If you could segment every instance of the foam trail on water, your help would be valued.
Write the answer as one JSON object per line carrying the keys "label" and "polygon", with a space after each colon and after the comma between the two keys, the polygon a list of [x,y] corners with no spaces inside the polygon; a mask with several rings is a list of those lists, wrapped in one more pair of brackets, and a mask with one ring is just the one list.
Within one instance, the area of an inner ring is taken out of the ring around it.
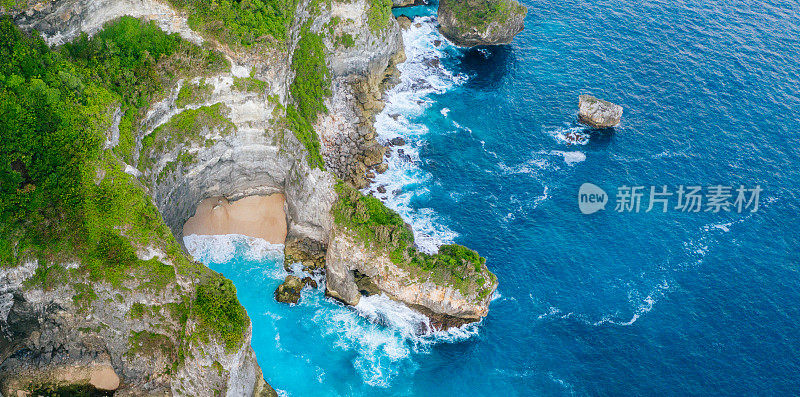
{"label": "foam trail on water", "polygon": [[196,259],[204,263],[223,263],[231,261],[237,253],[237,249],[247,247],[244,251],[247,258],[251,260],[263,260],[267,259],[278,260],[283,260],[283,256],[284,244],[272,244],[263,239],[238,234],[216,235],[199,235],[193,234],[183,238],[184,244],[188,252]]}
{"label": "foam trail on water", "polygon": [[[364,191],[370,192],[400,214],[413,228],[416,242],[421,251],[431,253],[437,251],[440,245],[453,242],[457,234],[446,226],[439,215],[429,208],[412,208],[411,203],[415,197],[424,197],[430,191],[425,187],[430,185],[431,175],[420,168],[419,148],[426,144],[425,135],[430,132],[424,123],[417,120],[434,102],[428,97],[432,94],[445,92],[466,81],[466,76],[453,74],[442,66],[441,59],[458,54],[458,50],[447,42],[437,31],[435,18],[430,16],[416,17],[411,26],[403,34],[407,61],[397,66],[401,74],[399,84],[388,91],[386,106],[376,117],[375,125],[379,142],[385,145],[392,139],[402,137],[406,145],[392,147],[392,153],[388,160],[388,169],[385,173],[377,175],[373,184]],[[449,109],[439,111],[446,118]],[[375,191],[380,186],[385,193]]]}

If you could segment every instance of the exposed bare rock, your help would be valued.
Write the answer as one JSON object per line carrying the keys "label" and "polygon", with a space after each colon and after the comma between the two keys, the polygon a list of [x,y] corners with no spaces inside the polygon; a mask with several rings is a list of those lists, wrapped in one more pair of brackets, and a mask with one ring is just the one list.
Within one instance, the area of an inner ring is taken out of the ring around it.
{"label": "exposed bare rock", "polygon": [[594,128],[608,128],[616,126],[620,123],[623,110],[622,106],[603,100],[597,98],[593,96],[584,94],[579,96],[579,121]]}

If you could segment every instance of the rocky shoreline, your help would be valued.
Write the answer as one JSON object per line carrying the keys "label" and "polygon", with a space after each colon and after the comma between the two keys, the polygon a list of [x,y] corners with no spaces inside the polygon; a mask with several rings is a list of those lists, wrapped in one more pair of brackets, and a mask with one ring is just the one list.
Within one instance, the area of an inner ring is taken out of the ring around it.
{"label": "rocky shoreline", "polygon": [[[86,265],[72,261],[50,265],[34,260],[0,270],[0,389],[5,395],[31,391],[33,387],[87,387],[115,391],[118,395],[161,394],[211,395],[214,390],[230,395],[272,396],[276,393],[264,380],[250,344],[250,321],[233,342],[206,335],[203,320],[175,308],[194,307],[186,302],[199,301],[210,283],[241,309],[231,283],[199,263],[188,262],[174,241],[182,245],[183,227],[201,201],[215,196],[230,201],[256,195],[283,194],[286,200],[286,266],[299,262],[306,273],[326,276],[326,294],[353,305],[361,295],[383,293],[426,314],[438,330],[480,320],[487,313],[496,278],[483,289],[439,285],[423,278],[410,264],[413,258],[406,252],[400,262],[390,260],[388,254],[348,233],[334,207],[340,198],[335,188],[338,180],[354,189],[365,188],[376,174],[386,171],[386,148],[376,141],[375,116],[383,107],[383,92],[397,82],[397,65],[405,59],[400,27],[393,17],[376,23],[368,2],[317,4],[309,1],[300,3],[290,26],[286,46],[265,47],[258,51],[245,51],[190,28],[184,11],[157,0],[63,0],[31,3],[26,9],[10,11],[15,22],[24,29],[42,31],[51,46],[67,42],[84,32],[94,35],[107,23],[127,14],[153,22],[164,31],[178,34],[185,41],[221,54],[229,68],[196,71],[192,78],[163,79],[167,89],[134,124],[132,153],[113,156],[136,187],[146,193],[175,237],[172,243],[135,245],[137,260],[160,264],[169,275],[160,294],[137,290],[152,283],[152,274],[129,274],[121,285],[75,277],[54,288],[31,286],[31,280],[52,265],[68,272]],[[325,48],[324,60],[330,72],[330,97],[324,100],[327,110],[313,123],[326,169],[312,166],[308,146],[289,127],[287,108],[294,105],[290,87],[295,77],[292,56],[304,31],[321,35]],[[302,287],[319,287],[314,279],[288,278],[275,294],[278,301],[297,302]],[[119,116],[109,128],[108,154],[121,143]],[[379,225],[367,229],[382,239],[391,239],[401,230]],[[356,218],[366,210],[358,204],[346,216]],[[474,271],[492,280],[483,263]],[[370,211],[390,211],[371,201]],[[184,130],[188,116],[196,130]],[[98,171],[100,182],[107,175]],[[102,382],[95,382],[99,369]]]}

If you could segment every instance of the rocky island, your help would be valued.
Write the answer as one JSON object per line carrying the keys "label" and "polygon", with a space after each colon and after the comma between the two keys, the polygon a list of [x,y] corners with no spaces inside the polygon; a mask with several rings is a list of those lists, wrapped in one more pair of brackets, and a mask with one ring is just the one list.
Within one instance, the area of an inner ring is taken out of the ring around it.
{"label": "rocky island", "polygon": [[439,0],[438,12],[439,31],[457,46],[470,47],[481,45],[497,45],[510,43],[514,36],[524,29],[524,20],[527,14],[527,8],[515,0]]}
{"label": "rocky island", "polygon": [[587,94],[579,95],[579,121],[584,124],[588,125],[593,128],[601,129],[615,127],[620,123],[623,110],[622,106],[603,100]]}
{"label": "rocky island", "polygon": [[[285,244],[287,261],[299,261],[308,269],[325,273],[327,295],[352,306],[364,295],[380,293],[428,315],[437,330],[476,321],[485,316],[498,280],[475,251],[456,245],[443,246],[437,254],[418,252],[408,225],[382,202],[357,190],[368,185],[370,177],[386,170],[385,148],[375,140],[374,117],[404,55],[400,30],[391,13],[392,2],[369,0],[292,3],[280,11],[258,2],[179,0],[58,0],[3,3],[0,81],[0,103],[4,116],[0,123],[0,319],[0,392],[4,395],[114,391],[119,395],[277,395],[264,379],[250,343],[252,325],[231,281],[190,257],[182,246],[184,227],[191,218],[207,212],[213,221],[237,219],[238,208],[275,197],[278,204],[260,215],[282,229],[277,233],[250,225],[242,228],[214,225],[224,232],[250,230]],[[275,296],[294,303],[296,290],[310,281],[291,279]]]}

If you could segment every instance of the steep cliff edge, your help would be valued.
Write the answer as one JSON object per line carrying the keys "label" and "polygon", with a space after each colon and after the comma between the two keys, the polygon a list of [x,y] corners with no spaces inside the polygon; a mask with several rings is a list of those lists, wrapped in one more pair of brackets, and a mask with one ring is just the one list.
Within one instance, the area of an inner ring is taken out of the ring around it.
{"label": "steep cliff edge", "polygon": [[457,45],[467,47],[482,45],[497,45],[510,43],[514,36],[523,30],[527,8],[515,0],[439,0],[438,13],[439,30],[444,36]]}
{"label": "steep cliff edge", "polygon": [[[6,395],[15,390],[44,390],[75,387],[116,388],[117,394],[274,395],[274,391],[265,383],[250,345],[250,324],[230,282],[185,255],[180,246],[182,226],[202,199],[221,195],[231,200],[255,194],[284,193],[288,228],[287,252],[318,269],[326,256],[332,295],[352,304],[358,301],[349,278],[372,279],[379,290],[426,313],[441,327],[475,321],[484,316],[496,281],[478,255],[461,247],[437,257],[415,252],[412,239],[386,245],[386,228],[371,229],[379,244],[372,245],[356,232],[361,221],[358,205],[337,223],[335,203],[359,198],[357,190],[334,190],[335,176],[358,188],[366,185],[371,173],[385,171],[384,148],[375,141],[374,114],[382,108],[381,96],[404,56],[399,28],[391,13],[392,1],[302,2],[260,21],[237,17],[239,1],[61,0],[31,2],[9,11],[15,24],[29,31],[39,30],[53,50],[35,40],[21,47],[8,40],[0,45],[6,59],[23,60],[13,70],[4,64],[0,81],[15,116],[1,121],[1,131],[25,131],[22,139],[0,139],[7,161],[0,161],[3,199],[0,206],[0,390]],[[2,36],[26,41],[5,17]]]}
{"label": "steep cliff edge", "polygon": [[[434,328],[443,329],[477,321],[487,315],[489,302],[498,285],[496,276],[489,271],[485,264],[485,259],[470,249],[457,245],[440,246],[439,252],[431,255],[417,251],[413,242],[413,234],[397,213],[387,208],[378,199],[367,196],[341,183],[337,188],[339,199],[334,207],[335,225],[326,254],[326,276],[327,294],[351,305],[356,305],[362,295],[383,293],[420,311],[431,319]],[[363,287],[364,282],[375,287]]]}

